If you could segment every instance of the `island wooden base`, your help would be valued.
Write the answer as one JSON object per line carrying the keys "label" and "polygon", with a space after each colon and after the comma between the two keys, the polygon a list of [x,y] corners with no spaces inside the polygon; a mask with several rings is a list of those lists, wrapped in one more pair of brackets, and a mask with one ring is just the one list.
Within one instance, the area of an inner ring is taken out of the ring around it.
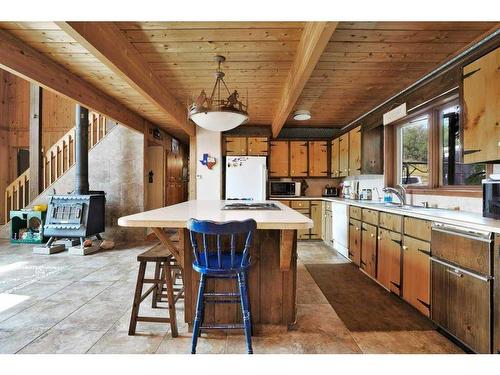
{"label": "island wooden base", "polygon": [[[287,328],[295,322],[296,316],[296,287],[297,253],[296,244],[297,232],[293,230],[286,231],[274,230],[257,230],[254,235],[253,245],[250,252],[253,263],[249,273],[249,287],[251,315],[253,325],[257,331],[266,331],[264,326],[275,326]],[[192,269],[192,249],[189,239],[189,232],[184,229],[179,232],[182,237],[179,242],[180,250],[184,249],[183,255],[184,269],[185,301],[185,320],[190,326],[193,322],[200,275]],[[242,321],[240,304],[206,304],[204,320],[207,323],[233,323]],[[237,281],[233,280],[212,280],[207,282],[207,291],[238,291]]]}

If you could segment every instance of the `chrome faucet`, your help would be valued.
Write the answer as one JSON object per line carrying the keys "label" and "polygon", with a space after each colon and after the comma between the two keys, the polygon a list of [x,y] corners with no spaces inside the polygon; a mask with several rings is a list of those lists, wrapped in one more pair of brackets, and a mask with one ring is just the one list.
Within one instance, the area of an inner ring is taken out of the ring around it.
{"label": "chrome faucet", "polygon": [[396,188],[390,187],[384,187],[382,190],[387,193],[392,193],[396,195],[400,201],[399,206],[404,206],[407,204],[406,201],[406,189],[401,185],[397,185]]}

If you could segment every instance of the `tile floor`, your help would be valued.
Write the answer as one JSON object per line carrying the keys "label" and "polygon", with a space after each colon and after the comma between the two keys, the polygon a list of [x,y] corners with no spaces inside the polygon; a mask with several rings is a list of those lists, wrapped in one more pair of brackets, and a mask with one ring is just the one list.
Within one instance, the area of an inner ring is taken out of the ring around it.
{"label": "tile floor", "polygon": [[[178,303],[179,338],[172,339],[164,324],[138,323],[137,336],[128,336],[127,332],[137,269],[136,255],[147,248],[148,244],[138,244],[127,248],[120,246],[113,250],[84,257],[69,256],[66,252],[50,256],[32,255],[30,246],[14,246],[0,239],[0,353],[189,353],[191,336],[182,320],[183,314],[182,302]],[[461,353],[462,351],[446,338],[435,331],[350,332],[329,304],[304,265],[308,263],[335,263],[347,261],[324,245],[317,242],[300,242],[299,246],[298,287],[298,317],[296,326],[287,333],[270,333],[253,337],[254,353]],[[244,337],[239,334],[218,334],[200,337],[197,353],[245,353]],[[152,310],[146,301],[141,307],[141,313],[161,315],[167,313],[162,309]]]}

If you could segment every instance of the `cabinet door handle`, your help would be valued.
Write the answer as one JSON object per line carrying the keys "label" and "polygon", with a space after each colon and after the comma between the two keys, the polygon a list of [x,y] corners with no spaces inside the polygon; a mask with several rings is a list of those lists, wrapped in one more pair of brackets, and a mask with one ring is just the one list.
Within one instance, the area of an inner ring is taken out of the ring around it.
{"label": "cabinet door handle", "polygon": [[370,235],[370,237],[374,238],[372,237],[376,236],[372,233]]}
{"label": "cabinet door handle", "polygon": [[380,240],[382,239],[381,236],[377,236],[377,239]]}
{"label": "cabinet door handle", "polygon": [[409,248],[405,245],[403,245],[402,248],[403,250],[407,250]]}
{"label": "cabinet door handle", "polygon": [[446,269],[447,272],[457,277],[462,278],[464,275],[460,271],[453,269]]}

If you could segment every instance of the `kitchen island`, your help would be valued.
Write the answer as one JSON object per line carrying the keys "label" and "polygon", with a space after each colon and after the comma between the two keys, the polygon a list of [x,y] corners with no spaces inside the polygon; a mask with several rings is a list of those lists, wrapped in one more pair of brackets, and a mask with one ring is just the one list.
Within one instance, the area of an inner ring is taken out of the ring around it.
{"label": "kitchen island", "polygon": [[[253,219],[258,223],[250,253],[253,263],[249,272],[249,288],[252,322],[257,330],[269,325],[286,328],[296,321],[296,304],[297,230],[311,228],[313,224],[312,220],[281,203],[268,201],[277,205],[280,210],[223,210],[224,205],[235,201],[213,200],[193,200],[182,203],[123,217],[118,220],[119,226],[151,228],[165,247],[172,253],[182,267],[185,291],[185,305],[184,314],[185,322],[191,326],[194,316],[199,279],[199,274],[192,269],[192,249],[187,228],[187,221],[191,218],[220,222]],[[205,323],[241,322],[241,310],[238,304],[207,304],[205,311]],[[237,286],[234,280],[209,280],[206,291],[237,291]],[[179,239],[176,244],[165,231],[166,228],[178,230]]]}

